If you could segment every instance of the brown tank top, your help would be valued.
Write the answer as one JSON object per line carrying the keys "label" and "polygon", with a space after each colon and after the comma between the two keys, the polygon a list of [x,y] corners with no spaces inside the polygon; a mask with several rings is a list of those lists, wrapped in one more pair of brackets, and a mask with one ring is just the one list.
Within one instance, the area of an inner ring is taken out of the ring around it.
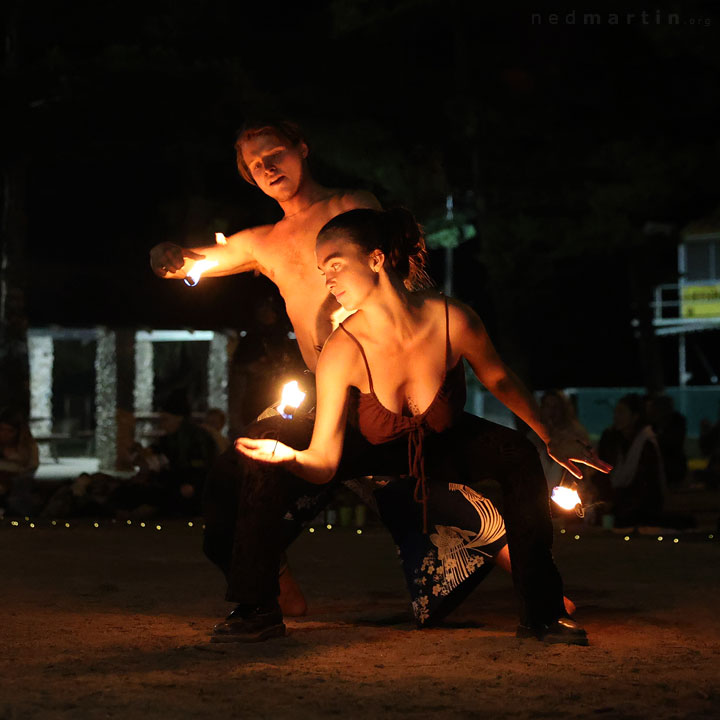
{"label": "brown tank top", "polygon": [[423,440],[428,433],[440,433],[451,427],[462,413],[466,399],[466,389],[463,363],[461,356],[454,367],[448,370],[447,365],[450,358],[449,314],[447,297],[445,299],[446,336],[445,371],[442,383],[427,409],[420,414],[408,415],[392,412],[380,402],[375,393],[369,364],[362,345],[352,333],[341,323],[340,327],[358,346],[366,367],[370,389],[368,393],[357,392],[357,426],[362,435],[373,444],[381,444],[408,435],[408,458],[409,474],[416,479],[415,500],[423,505],[423,530],[427,533],[427,499],[428,491],[424,463]]}

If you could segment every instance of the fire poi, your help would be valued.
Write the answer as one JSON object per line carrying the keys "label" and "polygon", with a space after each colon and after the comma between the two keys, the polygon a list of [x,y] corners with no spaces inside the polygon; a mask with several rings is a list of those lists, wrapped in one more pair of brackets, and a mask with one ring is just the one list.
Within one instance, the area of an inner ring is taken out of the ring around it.
{"label": "fire poi", "polygon": [[558,486],[554,487],[552,491],[551,498],[558,506],[566,510],[574,510],[579,517],[584,517],[584,510],[582,502],[578,492],[576,480],[566,475],[565,475]]}
{"label": "fire poi", "polygon": [[[185,284],[193,288],[199,281],[201,276],[207,271],[217,266],[220,262],[207,259],[203,259],[195,262],[190,271],[189,271],[184,279]],[[227,245],[227,240],[223,233],[215,233],[216,239],[216,244],[221,245]]]}
{"label": "fire poi", "polygon": [[301,390],[297,381],[293,380],[285,384],[282,389],[281,399],[277,409],[278,414],[282,415],[286,419],[292,419],[294,412],[302,403],[306,396],[305,392]]}
{"label": "fire poi", "polygon": [[[277,413],[285,419],[292,419],[294,413],[304,400],[306,396],[305,392],[301,390],[297,381],[293,380],[285,384],[282,389],[281,398],[280,402],[277,407]],[[274,455],[280,438],[276,438],[272,453]]]}

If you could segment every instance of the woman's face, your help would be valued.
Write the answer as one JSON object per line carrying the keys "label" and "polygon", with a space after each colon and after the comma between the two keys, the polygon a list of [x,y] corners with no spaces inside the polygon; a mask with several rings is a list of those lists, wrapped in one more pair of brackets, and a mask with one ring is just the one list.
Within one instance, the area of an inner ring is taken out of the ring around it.
{"label": "woman's face", "polygon": [[338,234],[333,234],[328,237],[319,240],[316,246],[316,255],[319,270],[323,273],[328,290],[346,310],[357,310],[377,286],[379,279],[379,267],[376,261],[377,251],[369,255],[359,246]]}
{"label": "woman's face", "polygon": [[613,424],[615,429],[621,432],[629,431],[633,428],[637,421],[638,417],[624,402],[618,402],[614,411],[614,419]]}
{"label": "woman's face", "polygon": [[554,395],[544,395],[541,400],[540,408],[543,421],[547,424],[558,426],[564,424],[565,416],[563,402],[560,398]]}

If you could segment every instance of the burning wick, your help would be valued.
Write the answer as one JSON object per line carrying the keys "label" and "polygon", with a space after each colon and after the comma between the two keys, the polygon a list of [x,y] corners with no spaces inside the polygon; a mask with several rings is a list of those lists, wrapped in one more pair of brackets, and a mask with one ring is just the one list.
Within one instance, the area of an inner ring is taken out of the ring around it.
{"label": "burning wick", "polygon": [[193,266],[191,270],[184,279],[184,283],[193,288],[198,282],[203,273],[219,264],[218,261],[206,260],[198,260]]}
{"label": "burning wick", "polygon": [[287,383],[283,386],[280,403],[277,408],[278,413],[286,419],[292,419],[294,411],[298,408],[305,398],[306,393],[301,390],[297,381],[292,381]]}
{"label": "burning wick", "polygon": [[551,499],[559,506],[564,509],[569,510],[574,509],[581,501],[576,490],[561,486],[557,486],[553,488]]}
{"label": "burning wick", "polygon": [[[219,264],[219,261],[204,259],[196,262],[184,280],[185,284],[193,288],[199,281],[203,273]],[[215,233],[216,239],[216,244],[221,245],[227,245],[227,240],[223,233]]]}
{"label": "burning wick", "polygon": [[574,510],[579,517],[583,517],[585,513],[582,502],[577,490],[577,484],[574,479],[563,477],[560,484],[552,489],[551,498],[558,506],[566,510]]}
{"label": "burning wick", "polygon": [[[283,386],[282,390],[280,403],[277,407],[277,412],[285,419],[292,419],[293,413],[302,403],[307,394],[301,390],[297,381],[290,381]],[[274,456],[279,440],[277,437],[273,449],[272,456]]]}

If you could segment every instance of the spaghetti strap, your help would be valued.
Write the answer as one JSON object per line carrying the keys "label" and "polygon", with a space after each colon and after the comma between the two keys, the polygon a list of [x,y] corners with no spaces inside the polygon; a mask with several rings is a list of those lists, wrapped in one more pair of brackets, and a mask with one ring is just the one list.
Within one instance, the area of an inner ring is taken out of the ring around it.
{"label": "spaghetti strap", "polygon": [[448,300],[447,296],[444,296],[445,300],[445,306],[446,328],[446,353],[445,360],[446,368],[449,363],[451,354],[450,340],[449,329],[449,313]]}
{"label": "spaghetti strap", "polygon": [[349,331],[345,327],[342,321],[339,326],[357,345],[360,351],[365,364],[368,377],[369,385],[370,392],[374,394],[374,390],[372,378],[368,361],[363,348],[361,344],[357,338]]}

